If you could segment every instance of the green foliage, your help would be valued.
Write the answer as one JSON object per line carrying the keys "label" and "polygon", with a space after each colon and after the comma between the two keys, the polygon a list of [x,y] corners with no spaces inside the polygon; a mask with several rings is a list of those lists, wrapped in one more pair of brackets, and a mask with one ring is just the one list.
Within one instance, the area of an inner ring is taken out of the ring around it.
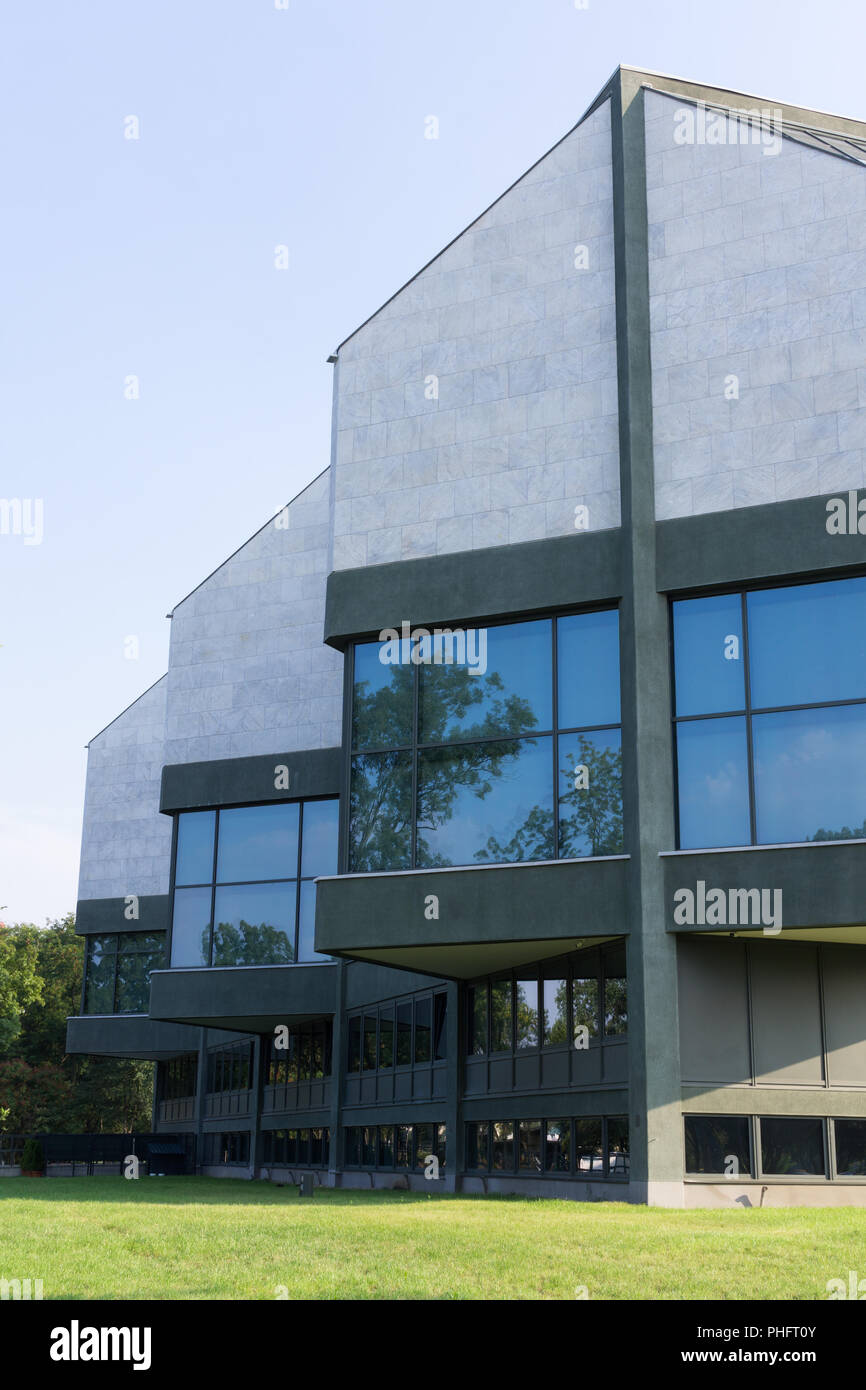
{"label": "green foliage", "polygon": [[0,925],[0,1055],[9,1052],[21,1030],[21,1017],[29,1005],[42,999],[42,985],[38,970],[38,929],[34,926],[21,924],[13,926]]}
{"label": "green foliage", "polygon": [[150,1129],[152,1063],[112,1058],[70,1056],[66,1054],[67,1017],[79,1013],[84,954],[84,938],[75,934],[72,914],[41,929],[27,923],[0,929],[0,1129],[8,1133],[125,1132]]}
{"label": "green foliage", "polygon": [[21,1158],[21,1166],[23,1172],[45,1172],[45,1160],[43,1148],[40,1142],[34,1138],[30,1138],[25,1142]]}

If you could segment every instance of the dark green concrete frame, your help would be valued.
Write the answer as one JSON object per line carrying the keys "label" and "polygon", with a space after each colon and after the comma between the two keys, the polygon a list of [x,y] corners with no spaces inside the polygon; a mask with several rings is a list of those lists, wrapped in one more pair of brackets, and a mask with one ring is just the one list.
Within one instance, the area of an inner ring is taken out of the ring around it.
{"label": "dark green concrete frame", "polygon": [[715,851],[685,851],[661,855],[665,890],[665,923],[667,932],[716,932],[728,930],[717,925],[682,926],[674,922],[674,893],[683,887],[695,891],[696,882],[703,881],[708,889],[764,888],[782,890],[782,927],[794,929],[865,925],[866,921],[866,844],[853,842],[824,842],[792,847],[760,847]]}
{"label": "dark green concrete frame", "polygon": [[333,1015],[336,1007],[336,967],[329,963],[302,965],[242,967],[177,968],[155,971],[151,975],[150,1018],[224,1029],[244,1033],[268,1033],[281,1024],[289,1024]]}
{"label": "dark green concrete frame", "polygon": [[[316,951],[364,959],[453,980],[475,978],[487,972],[572,950],[582,939],[626,935],[629,929],[626,895],[628,855],[606,858],[526,864],[341,876],[318,879],[315,942]],[[424,914],[437,911],[435,919]]]}
{"label": "dark green concrete frame", "polygon": [[[162,772],[160,811],[167,814],[191,809],[262,803],[339,795],[342,749],[328,748],[195,763],[166,765]],[[288,767],[290,784],[287,789],[276,787],[277,767]]]}
{"label": "dark green concrete frame", "polygon": [[82,935],[167,931],[169,924],[169,894],[159,895],[128,895],[136,898],[138,917],[131,919],[125,914],[132,908],[128,898],[117,897],[77,901],[75,931]]}
{"label": "dark green concrete frame", "polygon": [[341,650],[352,640],[399,626],[403,619],[418,627],[447,621],[450,625],[546,613],[574,606],[616,601],[622,592],[620,528],[561,537],[333,572],[328,577],[324,641]]}
{"label": "dark green concrete frame", "polygon": [[840,577],[866,567],[866,535],[830,535],[826,530],[828,500],[848,494],[838,492],[817,497],[721,511],[659,522],[657,528],[656,584],[659,591],[668,593],[709,588],[721,589],[754,582],[815,577]]}
{"label": "dark green concrete frame", "polygon": [[199,1029],[170,1023],[158,1022],[144,1015],[87,1015],[70,1017],[67,1021],[66,1049],[68,1053],[156,1060],[199,1051]]}

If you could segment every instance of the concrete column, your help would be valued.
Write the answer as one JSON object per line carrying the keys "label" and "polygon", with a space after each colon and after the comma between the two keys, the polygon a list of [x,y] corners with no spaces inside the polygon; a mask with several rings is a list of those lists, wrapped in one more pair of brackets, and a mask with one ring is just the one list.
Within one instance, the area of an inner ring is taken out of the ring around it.
{"label": "concrete column", "polygon": [[667,600],[656,590],[656,544],[653,457],[644,106],[639,74],[620,70],[614,85],[612,115],[615,262],[624,589],[621,610],[621,652],[623,705],[623,783],[626,849],[629,854],[630,933],[628,947],[631,1179],[636,1196],[652,1205],[680,1206],[683,1202],[681,1117],[675,938],[667,932],[660,851],[675,847]]}

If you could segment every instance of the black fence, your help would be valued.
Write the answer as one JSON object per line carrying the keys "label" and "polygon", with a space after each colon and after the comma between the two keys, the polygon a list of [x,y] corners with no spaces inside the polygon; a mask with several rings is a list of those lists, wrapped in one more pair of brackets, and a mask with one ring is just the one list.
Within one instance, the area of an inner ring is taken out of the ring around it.
{"label": "black fence", "polygon": [[0,1134],[0,1177],[4,1168],[19,1167],[25,1143],[28,1138],[37,1139],[42,1146],[47,1169],[57,1175],[75,1176],[122,1173],[130,1157],[134,1157],[147,1174],[186,1174],[195,1172],[195,1135],[186,1133],[169,1134],[135,1133],[131,1134],[52,1134],[18,1135]]}

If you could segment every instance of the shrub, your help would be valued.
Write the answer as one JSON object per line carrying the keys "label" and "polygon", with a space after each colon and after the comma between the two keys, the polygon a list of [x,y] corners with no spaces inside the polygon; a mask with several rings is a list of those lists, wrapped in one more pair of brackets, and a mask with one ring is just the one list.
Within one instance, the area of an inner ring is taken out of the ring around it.
{"label": "shrub", "polygon": [[21,1163],[22,1171],[33,1172],[43,1172],[45,1168],[45,1161],[43,1147],[38,1140],[31,1138],[26,1140],[22,1154]]}

